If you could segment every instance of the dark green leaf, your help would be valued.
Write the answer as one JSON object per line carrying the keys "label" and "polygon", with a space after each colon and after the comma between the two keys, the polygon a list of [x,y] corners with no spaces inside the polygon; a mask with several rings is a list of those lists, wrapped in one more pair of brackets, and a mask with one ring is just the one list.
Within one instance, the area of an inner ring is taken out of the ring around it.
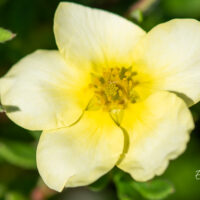
{"label": "dark green leaf", "polygon": [[29,132],[33,137],[34,139],[39,140],[40,136],[42,132],[43,131],[29,131]]}
{"label": "dark green leaf", "polygon": [[132,182],[133,189],[134,187],[141,195],[147,199],[154,200],[160,200],[165,198],[174,192],[174,188],[172,184],[170,182],[163,180],[153,180],[151,181],[142,183],[136,182]]}
{"label": "dark green leaf", "polygon": [[154,180],[147,182],[136,182],[128,175],[120,171],[116,171],[118,172],[115,175],[114,180],[117,190],[119,199],[122,200],[132,200],[136,199],[139,200],[144,198],[150,200],[159,200],[163,199],[167,197],[174,192],[174,188],[171,183],[165,180]]}
{"label": "dark green leaf", "polygon": [[114,181],[117,191],[117,195],[119,199],[120,200],[142,200],[142,198],[137,191],[133,188],[132,183],[132,179],[124,173],[118,170],[114,177]]}
{"label": "dark green leaf", "polygon": [[116,185],[118,198],[121,200],[142,200],[141,196],[139,196],[139,194],[135,191],[130,182],[122,183],[118,182]]}
{"label": "dark green leaf", "polygon": [[110,175],[109,173],[105,175],[98,180],[94,183],[89,186],[89,190],[90,189],[93,191],[100,191],[106,188],[106,186],[110,183],[111,179],[111,173]]}

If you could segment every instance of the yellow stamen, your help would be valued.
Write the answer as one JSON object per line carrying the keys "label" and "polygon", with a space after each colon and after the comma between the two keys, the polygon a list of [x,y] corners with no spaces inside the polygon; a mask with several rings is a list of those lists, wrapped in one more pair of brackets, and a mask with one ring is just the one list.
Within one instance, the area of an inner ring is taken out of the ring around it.
{"label": "yellow stamen", "polygon": [[137,73],[132,71],[132,68],[127,68],[123,67],[121,68],[115,67],[117,68],[112,68],[104,69],[102,75],[92,75],[92,82],[90,85],[94,92],[94,98],[96,98],[95,102],[99,102],[100,106],[104,109],[108,111],[110,111],[114,109],[124,109],[127,107],[128,103],[134,103],[137,101],[138,97],[135,91],[134,92],[134,88],[138,83],[138,82],[134,80]]}

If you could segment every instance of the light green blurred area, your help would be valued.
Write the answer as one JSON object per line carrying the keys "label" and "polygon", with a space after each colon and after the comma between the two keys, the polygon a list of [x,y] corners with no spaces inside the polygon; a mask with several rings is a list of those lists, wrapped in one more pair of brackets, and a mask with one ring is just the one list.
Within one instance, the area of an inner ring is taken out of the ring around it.
{"label": "light green blurred area", "polygon": [[[117,200],[117,196],[116,187],[112,181],[103,189],[97,192],[91,191],[88,187],[72,189],[65,189],[63,193],[59,194],[53,192],[44,186],[39,177],[35,164],[35,155],[36,147],[40,132],[30,132],[19,127],[12,123],[4,114],[0,114],[0,200],[27,200],[31,199],[36,200],[48,199],[63,200]],[[6,43],[0,44],[0,77],[16,62],[21,58],[37,49],[56,49],[56,46],[52,29],[54,12],[60,0],[0,0],[0,26],[17,34],[16,38]],[[177,159],[171,162],[167,170],[163,176],[159,178],[169,181],[174,185],[175,192],[166,199],[171,200],[200,200],[200,180],[196,180],[195,176],[196,170],[200,170],[200,103],[191,108],[196,123],[196,127],[191,136],[191,140],[185,153]],[[156,25],[174,18],[193,18],[200,19],[200,0],[161,0],[156,2],[147,9],[133,13],[129,16],[132,21],[138,24],[147,31]],[[74,2],[111,11],[119,14],[123,16],[127,16],[128,11],[133,4],[137,2],[133,0],[78,0]],[[138,192],[133,200],[144,199]],[[122,200],[130,200],[126,198]],[[107,181],[104,178],[103,182]]]}

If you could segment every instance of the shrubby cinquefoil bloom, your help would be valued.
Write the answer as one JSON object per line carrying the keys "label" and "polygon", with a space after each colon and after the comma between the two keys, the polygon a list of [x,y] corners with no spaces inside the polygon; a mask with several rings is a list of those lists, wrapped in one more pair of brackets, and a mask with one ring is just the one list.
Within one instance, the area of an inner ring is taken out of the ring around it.
{"label": "shrubby cinquefoil bloom", "polygon": [[200,101],[200,23],[192,19],[176,19],[156,26],[148,34],[136,25],[118,16],[102,10],[93,9],[72,3],[60,3],[55,15],[54,30],[56,40],[59,50],[38,50],[19,61],[0,81],[0,92],[1,102],[5,109],[11,105],[19,109],[7,111],[8,117],[22,127],[32,130],[43,130],[37,150],[37,163],[40,174],[47,185],[60,192],[64,187],[73,187],[87,185],[93,182],[116,166],[128,173],[137,181],[145,181],[163,173],[168,166],[169,160],[174,159],[183,152],[189,139],[189,135],[194,126],[191,114],[188,107]]}

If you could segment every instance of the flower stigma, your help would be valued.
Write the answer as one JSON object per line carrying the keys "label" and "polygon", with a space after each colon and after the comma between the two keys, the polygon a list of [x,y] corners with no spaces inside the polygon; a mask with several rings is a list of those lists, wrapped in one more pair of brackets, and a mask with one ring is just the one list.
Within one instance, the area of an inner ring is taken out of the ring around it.
{"label": "flower stigma", "polygon": [[137,76],[137,72],[133,71],[132,72],[132,67],[126,68],[124,67],[120,68],[116,67],[114,68],[109,68],[103,69],[103,73],[100,75],[92,74],[92,83],[90,84],[90,88],[92,88],[94,93],[93,104],[95,101],[95,105],[102,108],[103,110],[110,111],[117,109],[125,109],[129,103],[136,103],[139,97],[135,90],[134,87],[140,83],[134,78]]}

